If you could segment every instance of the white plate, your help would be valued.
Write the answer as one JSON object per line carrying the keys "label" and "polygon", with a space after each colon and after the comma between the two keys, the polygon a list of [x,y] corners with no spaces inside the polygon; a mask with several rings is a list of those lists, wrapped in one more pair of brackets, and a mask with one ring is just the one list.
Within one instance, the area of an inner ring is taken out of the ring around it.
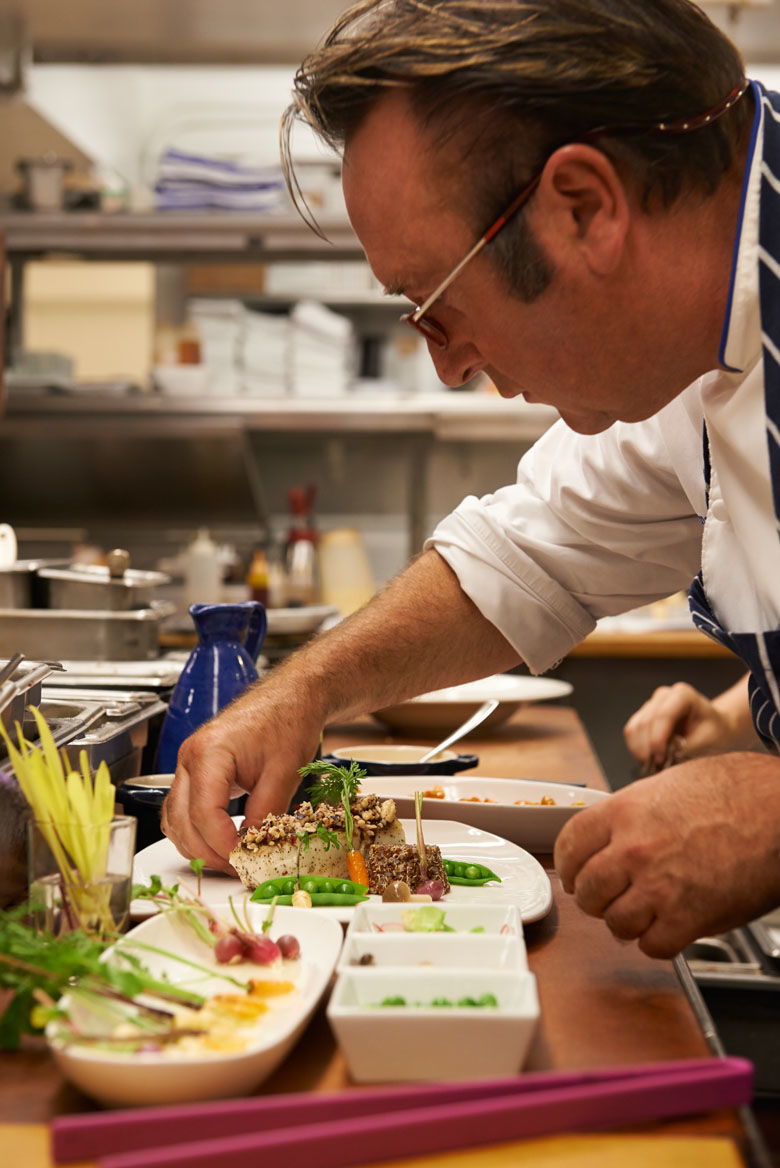
{"label": "white plate", "polygon": [[[548,876],[537,860],[523,849],[501,837],[464,823],[442,820],[424,821],[425,842],[439,845],[445,858],[471,860],[486,864],[501,877],[502,884],[477,887],[454,886],[442,903],[499,904],[517,904],[523,921],[529,923],[545,916],[552,905],[552,890]],[[156,842],[136,855],[133,876],[135,883],[148,883],[152,875],[158,875],[165,886],[179,882],[194,890],[197,881],[187,862],[168,839]],[[242,895],[243,887],[238,879],[207,870],[201,879],[201,896],[208,904],[225,903],[228,896]],[[317,915],[329,916],[343,922],[351,920],[355,910],[351,907],[324,907],[315,910]],[[130,912],[135,920],[156,911],[149,901],[133,901]],[[414,820],[401,819],[408,842],[416,840]]]}
{"label": "white plate", "polygon": [[476,681],[427,693],[400,704],[375,711],[373,717],[394,729],[412,732],[444,732],[457,728],[480,705],[487,700],[498,699],[499,705],[485,721],[483,727],[495,726],[505,721],[525,703],[555,700],[569,695],[573,688],[570,683],[556,679],[523,675],[499,674]]}
{"label": "white plate", "polygon": [[281,608],[270,608],[266,610],[267,616],[267,635],[289,635],[311,633],[316,632],[328,618],[338,616],[339,610],[334,606],[328,605]]}
{"label": "white plate", "polygon": [[[557,836],[563,826],[583,805],[590,806],[610,796],[608,792],[543,780],[435,775],[413,775],[361,778],[361,791],[394,798],[398,817],[414,816],[414,793],[438,787],[445,791],[445,798],[425,798],[423,820],[457,820],[488,832],[499,833],[508,841],[535,853],[551,853]],[[516,805],[520,799],[537,804],[545,795],[556,799],[556,806]],[[493,799],[492,803],[463,801],[473,796]]]}
{"label": "white plate", "polygon": [[[64,1075],[90,1096],[109,1106],[137,1106],[180,1103],[231,1097],[254,1090],[284,1058],[299,1037],[327,987],[343,942],[342,926],[324,915],[277,907],[270,935],[273,939],[292,932],[300,941],[301,955],[298,961],[286,961],[277,967],[264,967],[248,962],[227,966],[229,974],[241,980],[264,978],[294,981],[296,989],[290,994],[268,999],[270,1009],[258,1022],[250,1044],[238,1053],[188,1053],[183,1052],[121,1054],[74,1044],[66,1046],[50,1041],[52,1052]],[[136,940],[168,950],[214,971],[212,977],[198,972],[171,957],[138,948],[138,957],[151,972],[207,996],[236,989],[219,974],[227,968],[217,964],[209,950],[186,925],[167,916],[156,916],[131,931],[119,944],[131,948]],[[250,923],[258,932],[267,912],[267,906],[250,906]],[[218,916],[231,919],[227,902],[213,905]]]}

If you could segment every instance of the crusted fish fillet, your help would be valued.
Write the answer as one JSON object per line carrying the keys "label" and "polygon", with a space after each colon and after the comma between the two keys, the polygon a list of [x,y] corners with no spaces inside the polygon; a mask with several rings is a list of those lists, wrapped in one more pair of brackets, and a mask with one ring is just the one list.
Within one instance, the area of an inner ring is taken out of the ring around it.
{"label": "crusted fish fillet", "polygon": [[[295,815],[268,816],[258,827],[249,826],[241,830],[238,842],[229,859],[242,882],[250,890],[267,880],[296,873],[298,860],[298,833],[307,829],[311,835],[308,847],[300,850],[300,872],[348,879],[346,835],[343,829],[343,809],[318,807],[315,812],[305,803]],[[352,806],[354,821],[353,846],[366,855],[372,843],[405,844],[404,828],[395,817],[395,807],[391,800],[380,802],[372,796],[360,798]],[[339,846],[329,845],[313,833],[320,821],[336,836]]]}

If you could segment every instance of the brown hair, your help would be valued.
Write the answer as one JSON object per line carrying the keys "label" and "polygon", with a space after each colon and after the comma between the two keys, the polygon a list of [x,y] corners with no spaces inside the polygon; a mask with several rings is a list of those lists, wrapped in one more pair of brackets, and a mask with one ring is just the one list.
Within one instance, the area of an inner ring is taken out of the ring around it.
{"label": "brown hair", "polygon": [[[375,103],[390,88],[403,87],[433,146],[457,160],[454,178],[467,201],[464,211],[476,231],[484,229],[557,146],[576,139],[597,125],[646,124],[695,116],[718,104],[743,78],[743,64],[735,47],[691,0],[361,0],[341,16],[321,45],[304,60],[296,74],[292,102],[283,115],[281,133],[283,166],[293,200],[309,223],[317,229],[299,190],[291,158],[290,137],[295,120],[304,120],[331,147],[340,149]],[[594,143],[633,179],[645,207],[655,198],[668,207],[686,188],[711,193],[733,161],[735,143],[750,111],[744,101],[717,123],[687,135],[636,135],[599,139]],[[520,215],[516,226],[496,239],[497,256],[513,247],[513,236],[524,231]]]}

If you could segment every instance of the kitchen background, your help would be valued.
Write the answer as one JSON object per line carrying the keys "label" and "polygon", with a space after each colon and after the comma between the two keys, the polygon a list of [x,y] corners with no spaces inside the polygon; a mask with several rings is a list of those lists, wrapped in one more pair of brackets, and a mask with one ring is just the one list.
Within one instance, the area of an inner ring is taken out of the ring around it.
{"label": "kitchen background", "polygon": [[[295,215],[279,182],[278,124],[296,65],[346,5],[340,0],[112,0],[70,0],[66,17],[58,0],[0,0],[0,225],[6,247],[6,407],[0,427],[0,520],[14,525],[23,556],[98,556],[114,546],[128,547],[134,567],[168,569],[180,585],[199,530],[216,544],[227,589],[242,595],[255,548],[263,546],[272,561],[290,529],[290,489],[313,487],[316,530],[356,532],[377,586],[397,572],[433,525],[467,493],[481,494],[513,479],[518,458],[555,418],[554,410],[501,400],[483,378],[455,393],[441,386],[417,337],[398,323],[402,303],[382,297],[344,217],[337,165],[303,130],[295,137],[303,188],[331,242],[323,243]],[[776,0],[705,5],[741,48],[751,75],[780,88],[780,25]],[[226,177],[224,159],[241,168]]]}

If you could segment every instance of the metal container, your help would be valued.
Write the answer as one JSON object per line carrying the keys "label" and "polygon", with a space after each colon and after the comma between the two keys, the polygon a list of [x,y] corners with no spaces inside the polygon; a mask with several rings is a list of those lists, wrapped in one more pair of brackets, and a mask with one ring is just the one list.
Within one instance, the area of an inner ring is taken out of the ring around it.
{"label": "metal container", "polygon": [[155,591],[158,587],[170,583],[170,577],[163,573],[137,570],[129,568],[119,575],[112,575],[108,567],[100,564],[65,568],[41,568],[38,573],[39,578],[46,583],[48,590],[48,606],[53,609],[126,611],[148,608],[153,602]]}
{"label": "metal container", "polygon": [[0,654],[7,656],[18,650],[28,658],[66,660],[101,660],[121,661],[153,659],[159,655],[159,623],[174,611],[173,605],[160,602],[151,607],[126,611],[34,609],[0,609]]}
{"label": "metal container", "polygon": [[43,569],[67,566],[68,561],[60,560],[25,559],[17,561],[8,567],[0,568],[0,608],[32,608],[46,606],[42,583],[39,578],[39,572]]}
{"label": "metal container", "polygon": [[[7,732],[13,733],[16,722],[23,725],[28,705],[37,705],[41,700],[43,680],[60,667],[55,663],[27,660],[16,667],[9,678],[0,688],[0,720]],[[6,663],[0,660],[0,669]]]}
{"label": "metal container", "polygon": [[[105,761],[114,784],[140,775],[144,749],[153,731],[158,729],[167,708],[166,703],[147,691],[61,690],[54,686],[44,686],[39,708],[51,730],[56,744],[65,750],[74,766],[78,764],[81,751],[85,752],[88,764],[93,773]],[[36,738],[35,724],[31,719],[25,727],[31,740]]]}
{"label": "metal container", "polygon": [[752,923],[721,935],[701,938],[685,948],[683,956],[712,1019],[721,1045],[727,1054],[751,1059],[755,1068],[755,1089],[757,1096],[780,1096],[780,958],[775,948],[765,942],[767,931],[761,921]]}

